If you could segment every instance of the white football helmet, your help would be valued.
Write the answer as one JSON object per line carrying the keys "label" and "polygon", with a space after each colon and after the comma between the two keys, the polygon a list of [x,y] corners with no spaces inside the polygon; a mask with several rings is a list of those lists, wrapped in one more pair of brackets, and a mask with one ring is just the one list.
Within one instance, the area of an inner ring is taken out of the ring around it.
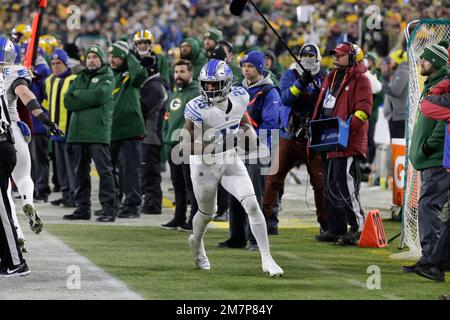
{"label": "white football helmet", "polygon": [[233,82],[233,73],[230,67],[223,61],[215,59],[211,59],[208,63],[204,65],[201,71],[198,79],[199,85],[199,89],[204,99],[211,103],[219,102],[225,99],[227,95],[231,90]]}
{"label": "white football helmet", "polygon": [[14,45],[11,40],[10,40],[6,37],[2,36],[1,38],[0,36],[0,65],[13,65],[17,54]]}

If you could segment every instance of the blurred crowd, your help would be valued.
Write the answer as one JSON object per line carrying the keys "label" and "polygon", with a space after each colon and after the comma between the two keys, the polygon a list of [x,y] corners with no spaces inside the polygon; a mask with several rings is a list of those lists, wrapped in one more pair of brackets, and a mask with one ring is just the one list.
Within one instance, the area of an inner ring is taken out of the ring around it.
{"label": "blurred crowd", "polygon": [[[177,48],[187,36],[201,37],[210,26],[222,30],[224,38],[233,44],[235,54],[256,48],[268,49],[275,53],[281,66],[288,67],[292,61],[285,49],[249,3],[240,18],[229,14],[229,0],[189,0],[151,1],[133,0],[125,2],[117,0],[91,0],[81,1],[62,0],[60,1],[49,1],[42,24],[42,34],[53,34],[62,44],[75,43],[84,49],[101,38],[105,47],[120,39],[127,38],[131,44],[132,37],[136,32],[145,28],[150,30],[164,51],[173,55],[172,62],[177,60]],[[421,18],[441,18],[449,15],[449,9],[442,0],[428,0],[366,1],[346,0],[342,1],[254,0],[256,4],[291,48],[298,50],[303,43],[310,42],[317,44],[325,58],[321,63],[326,66],[331,66],[331,58],[327,59],[328,52],[338,43],[347,40],[358,44],[365,52],[376,50],[379,56],[384,57],[395,48],[399,49],[402,44],[404,29],[409,21]],[[33,1],[29,0],[18,1],[6,0],[0,4],[0,31],[6,35],[17,25],[21,23],[31,24],[33,13]],[[78,24],[76,18],[78,11],[81,17]]]}

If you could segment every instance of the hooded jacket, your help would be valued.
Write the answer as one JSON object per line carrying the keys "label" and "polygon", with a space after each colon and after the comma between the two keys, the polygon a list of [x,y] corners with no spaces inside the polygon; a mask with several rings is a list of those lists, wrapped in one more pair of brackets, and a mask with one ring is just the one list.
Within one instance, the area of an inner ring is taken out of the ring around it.
{"label": "hooded jacket", "polygon": [[147,71],[141,66],[139,62],[132,54],[128,54],[121,69],[113,70],[115,81],[115,88],[113,92],[114,111],[113,116],[113,121],[111,141],[114,141],[139,137],[143,137],[146,133],[144,125],[144,121],[140,105],[140,89],[147,77]]}
{"label": "hooded jacket", "polygon": [[188,58],[188,60],[192,63],[194,67],[193,76],[194,81],[197,79],[200,74],[202,68],[208,61],[208,60],[204,55],[200,47],[200,46],[199,42],[195,39],[190,37],[185,39],[185,41],[189,43],[192,49],[191,53]]}
{"label": "hooded jacket", "polygon": [[[409,158],[415,169],[419,171],[434,167],[441,167],[444,153],[444,143],[446,122],[433,120],[425,117],[418,108],[416,115],[414,129],[411,140],[411,145],[409,149]],[[446,66],[445,66],[440,69],[432,76],[427,79],[424,84],[424,89],[420,98],[425,98],[439,83],[443,81],[447,75],[448,70]]]}
{"label": "hooded jacket", "polygon": [[250,101],[247,110],[249,116],[259,137],[260,134],[260,130],[264,129],[268,130],[267,135],[267,145],[271,148],[271,134],[270,129],[279,129],[279,114],[281,106],[282,106],[280,94],[278,88],[274,86],[269,73],[264,71],[260,80],[249,86],[246,80],[242,80],[242,86],[246,89],[250,96]]}
{"label": "hooded jacket", "polygon": [[[370,80],[363,74],[367,71],[367,67],[362,63],[356,63],[353,67],[346,68],[344,78],[341,83],[335,94],[336,101],[332,113],[332,117],[338,117],[343,120],[346,120],[357,111],[363,111],[370,119],[373,101]],[[331,151],[327,152],[327,158],[348,157],[358,155],[365,158],[366,156],[368,137],[368,121],[363,122],[357,118],[353,116],[350,126],[350,132],[348,146],[345,150]],[[322,85],[318,99],[314,109],[312,119],[319,119],[321,116],[325,96],[338,69],[335,69],[326,76]]]}
{"label": "hooded jacket", "polygon": [[67,135],[67,141],[70,143],[92,143],[109,144],[111,141],[111,132],[113,108],[113,103],[111,98],[114,87],[114,81],[113,74],[109,66],[104,65],[95,72],[89,72],[87,69],[80,72],[70,86],[65,96],[64,101],[66,108],[72,112],[70,120],[69,131]]}
{"label": "hooded jacket", "polygon": [[385,117],[387,121],[401,121],[405,120],[406,116],[406,107],[408,96],[409,68],[408,63],[406,62],[400,64],[395,71],[389,83],[385,83],[382,88],[382,92],[385,94],[383,111]]}
{"label": "hooded jacket", "polygon": [[449,170],[450,170],[450,128],[449,124],[450,120],[450,80],[448,79],[440,83],[430,91],[430,95],[428,96],[420,102],[420,109],[424,116],[431,119],[436,120],[442,120],[447,121],[445,132],[444,151],[443,166]]}

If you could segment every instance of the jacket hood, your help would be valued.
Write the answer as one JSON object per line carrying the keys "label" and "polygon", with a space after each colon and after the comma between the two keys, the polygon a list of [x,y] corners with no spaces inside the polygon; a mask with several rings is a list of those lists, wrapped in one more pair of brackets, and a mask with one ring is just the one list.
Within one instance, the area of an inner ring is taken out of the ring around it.
{"label": "jacket hood", "polygon": [[195,61],[198,57],[200,53],[200,46],[199,42],[195,39],[191,37],[189,37],[185,39],[185,42],[189,43],[192,49],[192,51],[189,57],[189,58],[191,61],[191,62]]}
{"label": "jacket hood", "polygon": [[265,85],[273,85],[273,82],[268,71],[264,71],[260,80],[253,84],[249,86],[247,83],[248,82],[244,79],[242,82],[242,86],[247,89],[249,89]]}

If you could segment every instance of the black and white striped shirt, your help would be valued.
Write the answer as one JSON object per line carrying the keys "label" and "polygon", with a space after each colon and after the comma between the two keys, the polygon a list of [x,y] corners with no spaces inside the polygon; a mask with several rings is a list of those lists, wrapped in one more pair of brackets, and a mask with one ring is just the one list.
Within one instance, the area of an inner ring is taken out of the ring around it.
{"label": "black and white striped shirt", "polygon": [[7,131],[8,126],[9,127],[10,123],[10,119],[8,111],[8,102],[7,95],[6,91],[4,87],[4,81],[3,74],[0,74],[0,135],[4,135]]}

